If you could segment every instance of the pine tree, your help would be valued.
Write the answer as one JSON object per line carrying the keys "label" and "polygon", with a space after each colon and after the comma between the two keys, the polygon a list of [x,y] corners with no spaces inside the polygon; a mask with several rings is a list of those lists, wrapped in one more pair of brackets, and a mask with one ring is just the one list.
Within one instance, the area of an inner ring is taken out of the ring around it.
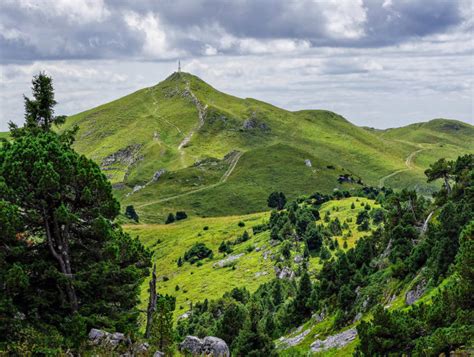
{"label": "pine tree", "polygon": [[165,355],[171,355],[173,347],[174,336],[173,325],[173,313],[175,309],[175,298],[170,296],[159,296],[156,302],[156,307],[151,325],[150,342],[160,351],[165,353]]}

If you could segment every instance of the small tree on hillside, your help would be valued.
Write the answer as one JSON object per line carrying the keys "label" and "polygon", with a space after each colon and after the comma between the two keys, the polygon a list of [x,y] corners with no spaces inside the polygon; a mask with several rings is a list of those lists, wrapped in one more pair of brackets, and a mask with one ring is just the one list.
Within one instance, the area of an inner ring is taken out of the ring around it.
{"label": "small tree on hillside", "polygon": [[139,221],[139,217],[135,210],[133,205],[128,205],[125,210],[125,216],[133,220],[138,223]]}
{"label": "small tree on hillside", "polygon": [[277,210],[281,210],[285,207],[286,203],[286,198],[283,192],[277,192],[275,191],[270,194],[267,201],[269,207],[272,208],[276,208]]}
{"label": "small tree on hillside", "polygon": [[174,217],[173,213],[169,213],[169,214],[165,222],[165,224],[169,224],[175,222],[175,215]]}

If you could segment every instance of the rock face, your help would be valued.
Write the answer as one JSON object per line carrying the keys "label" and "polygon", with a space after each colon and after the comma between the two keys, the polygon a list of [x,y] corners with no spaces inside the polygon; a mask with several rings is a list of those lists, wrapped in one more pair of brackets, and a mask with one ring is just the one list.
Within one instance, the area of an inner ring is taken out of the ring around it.
{"label": "rock face", "polygon": [[117,151],[106,157],[102,160],[101,167],[104,168],[114,164],[118,164],[118,163],[127,165],[131,165],[141,158],[137,155],[140,150],[142,145],[138,144],[134,144],[136,145],[131,145]]}
{"label": "rock face", "polygon": [[352,328],[335,335],[329,336],[324,340],[318,340],[314,341],[311,345],[311,352],[319,352],[324,351],[328,349],[334,348],[338,348],[342,347],[346,345],[355,339],[357,335],[357,331],[356,328]]}
{"label": "rock face", "polygon": [[201,356],[224,357],[230,357],[230,352],[228,347],[224,340],[212,336],[208,336],[203,339],[193,336],[187,336],[184,341],[180,343],[179,348],[181,352],[189,353],[193,356]]}
{"label": "rock face", "polygon": [[405,301],[407,305],[411,305],[419,299],[423,294],[425,292],[426,282],[425,280],[421,280],[414,288],[406,293],[405,297]]}
{"label": "rock face", "polygon": [[270,129],[267,124],[263,122],[256,119],[257,118],[252,117],[252,118],[245,120],[242,127],[245,130],[259,129],[263,131],[267,131],[270,130]]}

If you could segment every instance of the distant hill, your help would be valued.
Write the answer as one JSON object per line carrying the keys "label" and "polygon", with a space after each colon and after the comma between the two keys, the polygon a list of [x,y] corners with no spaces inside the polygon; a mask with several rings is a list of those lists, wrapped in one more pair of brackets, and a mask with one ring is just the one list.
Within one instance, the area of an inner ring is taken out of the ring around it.
{"label": "distant hill", "polygon": [[241,99],[218,91],[197,77],[187,73],[174,73],[161,83],[68,118],[65,127],[80,126],[75,148],[98,162],[111,180],[122,203],[135,205],[140,215],[151,221],[162,219],[169,211],[184,210],[192,214],[207,216],[252,213],[266,208],[265,197],[273,190],[284,191],[289,197],[314,191],[329,192],[335,189],[349,189],[360,186],[354,182],[337,182],[340,175],[352,176],[355,181],[374,186],[382,184],[396,188],[411,187],[427,193],[433,190],[434,186],[426,184],[422,171],[436,158],[443,157],[453,158],[463,153],[474,151],[474,127],[465,123],[441,119],[390,130],[372,130],[354,125],[338,114],[322,110],[308,110],[291,112],[254,99]]}

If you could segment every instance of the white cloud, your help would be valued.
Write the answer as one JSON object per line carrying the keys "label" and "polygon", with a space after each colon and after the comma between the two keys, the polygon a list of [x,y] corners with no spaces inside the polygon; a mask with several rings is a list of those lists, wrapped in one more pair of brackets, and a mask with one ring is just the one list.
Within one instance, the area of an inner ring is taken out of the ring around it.
{"label": "white cloud", "polygon": [[[322,11],[326,19],[327,32],[332,38],[351,39],[357,39],[364,36],[364,26],[367,19],[366,9],[364,7],[362,0],[327,0],[322,2],[323,6]],[[316,2],[321,3],[321,1],[316,0]]]}
{"label": "white cloud", "polygon": [[124,15],[124,19],[126,23],[130,28],[139,32],[144,36],[143,53],[146,56],[159,59],[173,58],[180,55],[184,55],[184,52],[173,49],[170,48],[167,38],[167,35],[158,16],[150,12],[143,16],[133,11],[127,11]]}

